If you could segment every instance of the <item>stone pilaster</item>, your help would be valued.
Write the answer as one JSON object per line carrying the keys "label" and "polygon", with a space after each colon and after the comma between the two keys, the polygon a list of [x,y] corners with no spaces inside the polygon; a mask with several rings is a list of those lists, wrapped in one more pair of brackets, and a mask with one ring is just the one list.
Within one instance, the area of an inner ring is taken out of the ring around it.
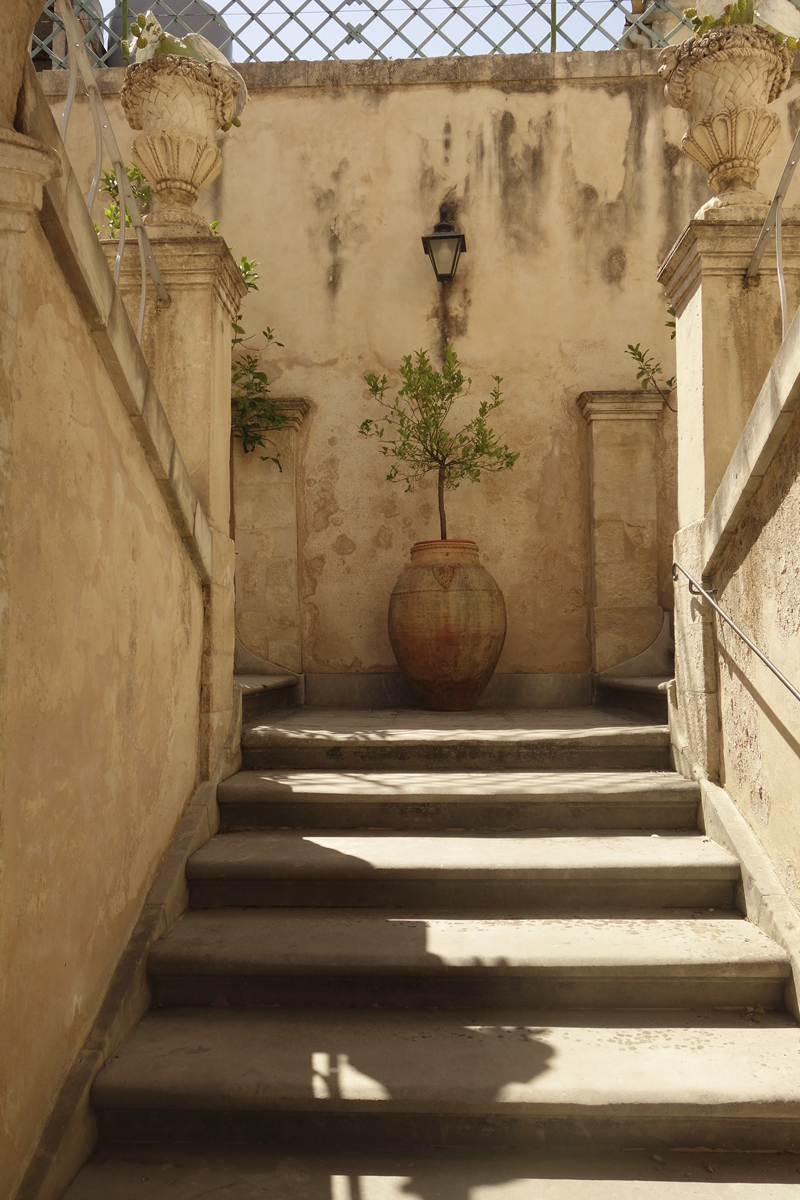
{"label": "stone pilaster", "polygon": [[62,171],[58,158],[52,150],[27,137],[7,129],[0,129],[0,789],[5,778],[5,719],[7,698],[5,687],[8,634],[9,590],[7,562],[9,533],[9,519],[13,464],[12,455],[13,424],[17,387],[15,376],[16,347],[24,332],[18,328],[18,278],[20,267],[20,243],[34,214],[41,208],[44,184]]}
{"label": "stone pilaster", "polygon": [[287,426],[270,435],[280,456],[281,470],[269,462],[262,462],[259,451],[245,454],[239,444],[235,444],[233,457],[236,524],[236,623],[239,638],[254,654],[297,672],[302,672],[302,628],[298,576],[297,468],[301,425],[309,411],[309,403],[303,398],[286,398],[278,400],[289,419]]}
{"label": "stone pilaster", "polygon": [[[213,770],[229,728],[233,703],[234,599],[234,548],[230,536],[231,325],[246,290],[238,269],[222,237],[209,233],[172,236],[159,230],[150,231],[153,251],[169,296],[169,303],[160,303],[150,282],[142,341],[143,351],[180,451],[209,522],[213,544],[212,582],[208,587],[201,709],[201,772]],[[138,319],[141,271],[136,241],[129,241],[123,259],[120,284],[132,322]],[[106,242],[107,256],[112,263],[117,243]]]}
{"label": "stone pilaster", "polygon": [[[781,342],[781,317],[773,237],[756,281],[748,285],[744,278],[764,219],[725,221],[717,214],[713,219],[691,220],[657,275],[676,310],[676,346],[678,414],[678,523],[681,528],[705,516],[730,459]],[[789,309],[792,316],[800,304],[800,221],[791,219],[783,222],[783,254]]]}
{"label": "stone pilaster", "polygon": [[646,649],[660,633],[664,613],[658,601],[658,547],[656,458],[656,424],[664,404],[658,395],[638,391],[634,392],[587,392],[578,397],[578,405],[589,425],[591,490],[592,584],[592,627],[593,671],[602,672],[621,663]]}

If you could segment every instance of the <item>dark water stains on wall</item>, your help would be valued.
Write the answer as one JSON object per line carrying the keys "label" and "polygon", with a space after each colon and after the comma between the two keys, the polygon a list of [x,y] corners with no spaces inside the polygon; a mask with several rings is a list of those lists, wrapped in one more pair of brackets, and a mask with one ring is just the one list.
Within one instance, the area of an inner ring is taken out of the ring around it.
{"label": "dark water stains on wall", "polygon": [[428,313],[428,321],[435,324],[437,335],[439,358],[443,359],[445,346],[454,344],[457,339],[464,339],[468,331],[468,319],[472,298],[469,290],[465,285],[455,280],[450,283],[436,283],[438,292],[436,301]]}
{"label": "dark water stains on wall", "polygon": [[343,270],[341,226],[341,187],[349,168],[348,158],[342,158],[331,175],[333,186],[325,189],[314,187],[312,192],[316,208],[325,223],[325,237],[328,260],[326,287],[331,300],[335,300],[341,286]]}
{"label": "dark water stains on wall", "polygon": [[362,99],[362,110],[368,113],[377,112],[388,95],[388,89],[382,88],[376,88],[374,89],[366,89]]}
{"label": "dark water stains on wall", "polygon": [[479,177],[482,173],[485,157],[485,142],[483,128],[478,128],[472,136],[472,142],[474,149],[469,152],[468,159]]}
{"label": "dark water stains on wall", "polygon": [[600,272],[603,279],[610,284],[620,285],[625,275],[627,267],[627,254],[624,246],[615,246],[610,249],[601,263]]}
{"label": "dark water stains on wall", "polygon": [[621,240],[621,231],[627,237],[635,234],[643,213],[643,179],[647,173],[646,138],[648,123],[653,117],[648,99],[640,94],[632,94],[629,88],[602,86],[602,92],[614,95],[624,94],[630,102],[630,117],[622,155],[622,187],[613,199],[602,201],[595,187],[578,178],[578,167],[569,132],[563,139],[561,204],[564,220],[575,241],[584,247],[587,274],[596,272],[606,284],[619,288],[629,268],[628,252]]}
{"label": "dark water stains on wall", "polygon": [[320,533],[326,530],[332,522],[333,517],[341,510],[335,494],[338,481],[340,461],[336,455],[331,455],[319,464],[317,475],[306,478],[306,490],[308,517],[308,528],[315,533]]}
{"label": "dark water stains on wall", "polygon": [[554,145],[554,112],[550,109],[541,119],[529,121],[525,135],[518,131],[516,118],[510,110],[495,115],[494,134],[498,167],[500,210],[505,237],[520,251],[547,240],[538,218],[549,181],[549,168],[546,150]]}

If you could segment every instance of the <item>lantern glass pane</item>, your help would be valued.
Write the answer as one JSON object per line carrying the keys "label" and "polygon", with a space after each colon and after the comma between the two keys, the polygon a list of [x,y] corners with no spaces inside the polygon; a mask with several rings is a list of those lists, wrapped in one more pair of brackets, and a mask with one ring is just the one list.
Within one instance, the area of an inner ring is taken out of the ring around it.
{"label": "lantern glass pane", "polygon": [[430,241],[431,252],[438,276],[451,276],[456,266],[460,245],[460,235],[456,234],[451,237],[432,237]]}

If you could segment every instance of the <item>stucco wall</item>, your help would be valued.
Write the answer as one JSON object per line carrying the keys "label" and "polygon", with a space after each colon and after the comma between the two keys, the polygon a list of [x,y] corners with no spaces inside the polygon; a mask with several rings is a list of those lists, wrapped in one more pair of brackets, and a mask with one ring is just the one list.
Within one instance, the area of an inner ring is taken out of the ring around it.
{"label": "stucco wall", "polygon": [[[616,75],[624,55],[573,55],[574,79],[536,79],[539,62],[528,59],[528,78],[454,83],[433,63],[414,85],[380,86],[373,66],[332,75],[332,87],[288,84],[274,67],[257,75],[242,130],[225,144],[225,172],[208,205],[228,239],[262,263],[261,290],[246,301],[247,326],[273,325],[284,346],[273,358],[276,392],[307,397],[313,403],[298,469],[299,566],[303,613],[303,666],[310,673],[396,670],[386,632],[386,602],[412,542],[437,535],[433,477],[412,496],[384,481],[386,466],[376,444],[357,437],[360,420],[374,413],[362,379],[366,371],[394,373],[403,355],[423,345],[436,352],[451,338],[474,385],[468,413],[501,373],[506,401],[494,424],[520,458],[514,470],[448,494],[449,535],[476,539],[507,600],[509,630],[499,672],[581,672],[590,668],[589,611],[591,600],[587,430],[574,401],[584,389],[630,386],[636,376],[624,346],[641,340],[669,365],[671,351],[655,269],[687,217],[702,200],[691,166],[676,153],[684,117],[666,110],[658,79]],[[469,246],[455,282],[443,292],[419,245],[446,200]],[[665,514],[671,511],[668,455],[662,497]],[[274,469],[264,464],[266,508]],[[675,528],[665,516],[665,544]],[[672,593],[664,577],[664,604]]]}
{"label": "stucco wall", "polygon": [[[765,847],[786,889],[797,905],[800,899],[800,705],[727,626],[717,622],[718,685],[721,728],[721,781]],[[725,553],[715,577],[719,603],[796,686],[800,678],[800,460],[800,419],[796,419]]]}
{"label": "stucco wall", "polygon": [[[678,151],[687,115],[665,106],[655,51],[378,63],[265,64],[245,66],[251,98],[241,129],[222,139],[225,169],[199,203],[206,216],[219,219],[228,243],[260,260],[260,290],[244,301],[247,328],[274,327],[285,348],[269,352],[275,394],[307,397],[313,409],[304,422],[297,464],[298,576],[302,626],[287,609],[259,638],[258,617],[292,586],[270,572],[276,552],[254,535],[238,554],[240,625],[257,652],[311,672],[394,670],[385,628],[386,601],[412,541],[437,533],[432,482],[411,497],[386,482],[378,447],[357,437],[357,425],[371,410],[362,374],[395,370],[403,354],[451,336],[480,397],[494,371],[503,374],[506,403],[495,424],[521,457],[513,472],[460,488],[448,498],[452,535],[475,537],[507,597],[509,634],[499,671],[588,671],[591,585],[587,429],[573,403],[582,390],[630,388],[634,366],[622,353],[629,340],[649,346],[671,375],[674,361],[656,270],[691,215],[710,194],[701,171]],[[667,412],[658,427],[659,507],[659,602],[672,607],[672,536],[675,530],[675,418]],[[449,202],[469,244],[455,284],[444,294],[421,251],[419,236],[431,228],[441,201]],[[247,527],[290,510],[286,478],[254,459],[246,469]],[[762,168],[761,187],[773,190],[797,127],[800,84],[796,74],[775,107],[783,121],[781,137]],[[69,150],[89,184],[92,144],[85,104],[78,100]],[[100,73],[115,126],[126,153],[132,138],[116,99],[122,72]],[[48,79],[54,112],[63,106],[62,80]]]}
{"label": "stucco wall", "polygon": [[14,416],[11,532],[9,549],[10,613],[8,756],[2,827],[0,1022],[4,1050],[0,1058],[0,1193],[8,1196],[34,1146],[58,1088],[87,1033],[173,832],[196,782],[203,602],[198,577],[85,323],[35,218],[21,248],[19,333],[16,370],[20,393]]}
{"label": "stucco wall", "polygon": [[[582,672],[589,671],[591,587],[587,427],[574,403],[581,391],[635,386],[635,370],[624,346],[641,340],[672,374],[673,354],[656,269],[687,219],[708,195],[700,172],[677,151],[686,115],[665,107],[655,53],[630,52],[361,64],[263,64],[245,68],[251,96],[241,129],[223,139],[224,170],[200,202],[233,246],[259,260],[261,289],[245,300],[245,324],[254,331],[272,325],[282,343],[268,358],[275,395],[307,397],[311,405],[297,466],[298,580],[302,609],[302,667],[309,672],[396,671],[385,627],[388,597],[413,541],[437,535],[433,479],[411,496],[384,481],[386,467],[376,444],[358,437],[358,424],[373,411],[363,380],[365,371],[395,372],[402,356],[424,345],[437,354],[445,338],[453,341],[474,387],[467,415],[501,373],[506,401],[494,424],[520,458],[514,470],[448,494],[450,536],[475,538],[505,594],[510,628],[499,672]],[[670,546],[675,527],[673,416],[667,412],[659,430],[660,602],[671,607]],[[431,228],[446,201],[469,246],[454,284],[443,291],[422,252],[420,236]],[[271,569],[238,547],[240,627],[268,600],[252,596],[252,585]],[[76,113],[68,148],[89,183],[92,142],[83,105]],[[265,515],[286,490],[273,465],[260,463]],[[108,71],[103,80],[124,148],[131,142],[116,97],[122,72]],[[277,638],[249,639],[253,650],[296,667],[281,650],[288,618]],[[253,509],[255,468],[247,463],[248,507]]]}

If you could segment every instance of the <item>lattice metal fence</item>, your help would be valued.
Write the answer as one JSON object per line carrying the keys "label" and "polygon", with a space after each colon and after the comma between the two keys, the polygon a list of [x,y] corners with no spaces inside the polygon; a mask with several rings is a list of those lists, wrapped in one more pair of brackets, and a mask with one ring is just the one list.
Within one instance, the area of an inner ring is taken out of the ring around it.
{"label": "lattice metal fence", "polygon": [[[235,62],[337,59],[387,59],[588,49],[595,50],[664,45],[685,33],[688,22],[669,0],[599,0],[272,0],[251,6],[240,0],[217,0],[213,6],[204,0],[167,0],[149,5],[170,33],[201,32]],[[97,66],[122,66],[120,5],[113,7],[104,0],[72,0],[86,32],[85,43]],[[33,36],[31,52],[39,69],[66,66],[64,29],[49,0]]]}

